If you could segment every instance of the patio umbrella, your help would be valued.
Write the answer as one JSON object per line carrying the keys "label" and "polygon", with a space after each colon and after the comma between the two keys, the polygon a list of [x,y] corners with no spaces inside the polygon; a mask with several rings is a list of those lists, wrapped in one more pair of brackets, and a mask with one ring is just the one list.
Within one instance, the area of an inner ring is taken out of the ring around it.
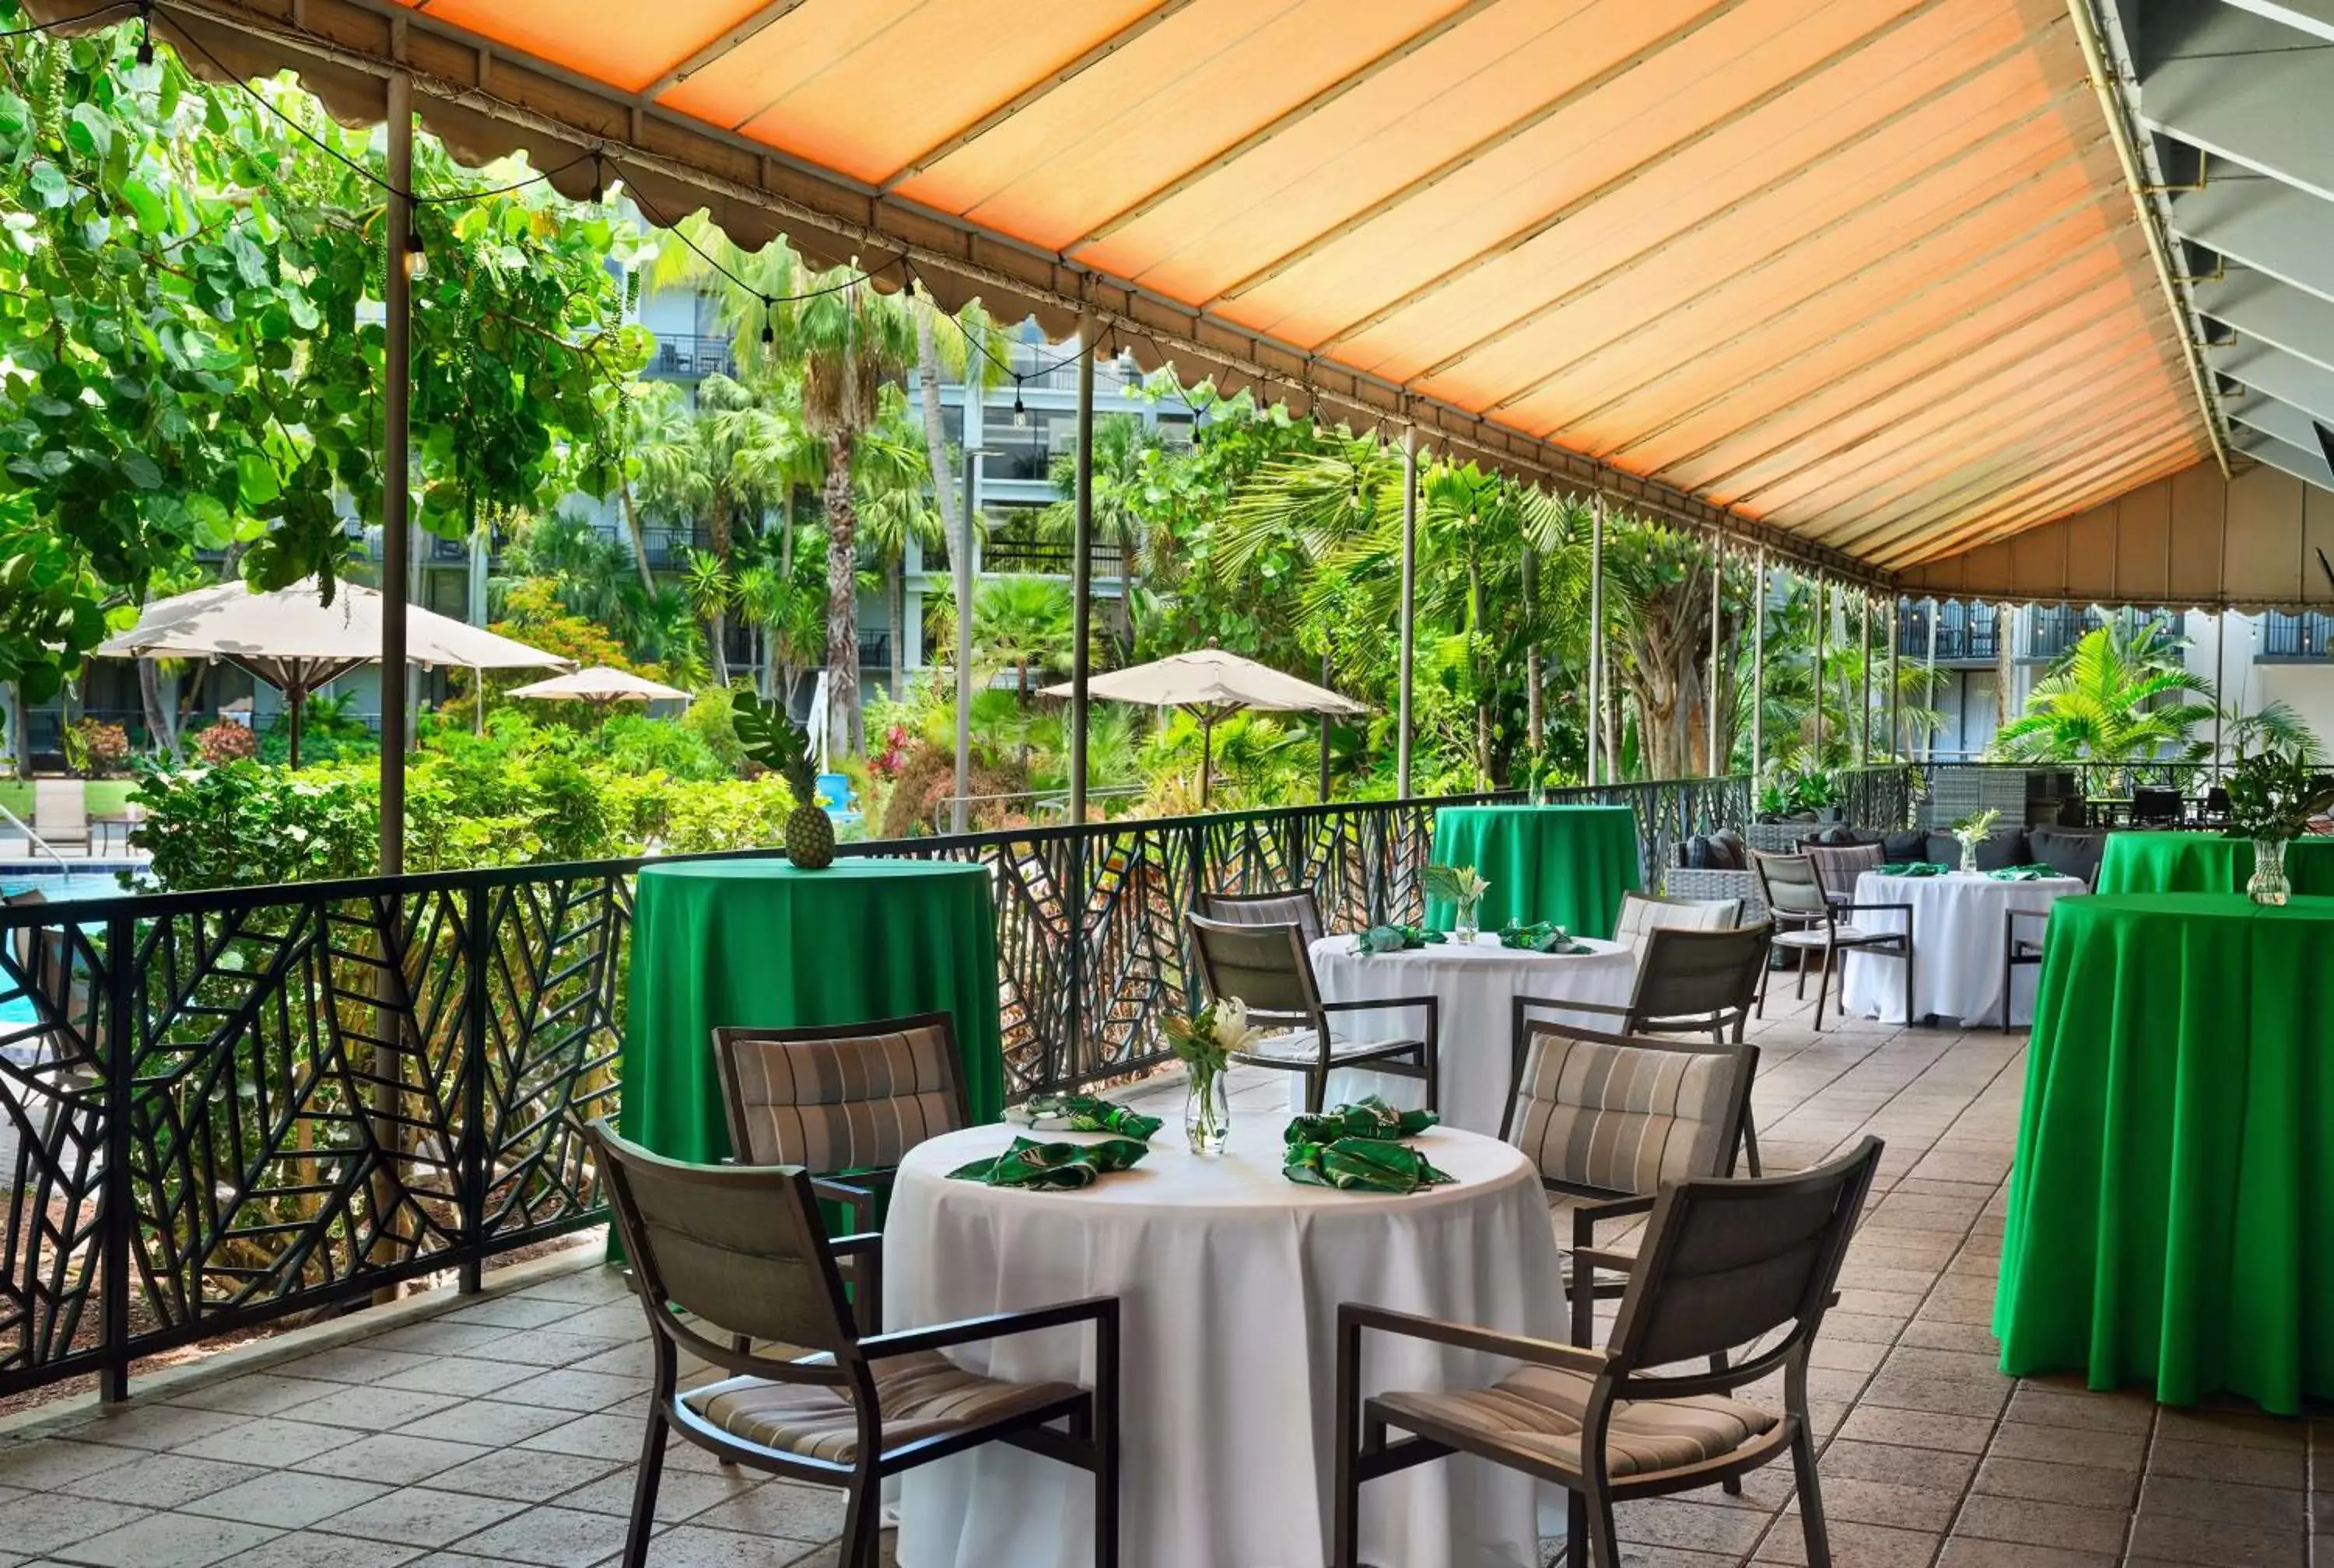
{"label": "patio umbrella", "polygon": [[[1114,701],[1192,709],[1200,718],[1203,745],[1200,804],[1208,803],[1213,726],[1240,709],[1308,712],[1319,715],[1325,728],[1329,717],[1364,715],[1367,707],[1336,692],[1211,646],[1090,678],[1087,686],[1089,697]],[[1045,696],[1067,697],[1073,692],[1069,682],[1044,688]]]}
{"label": "patio umbrella", "polygon": [[[239,581],[219,584],[149,604],[133,628],[99,646],[98,655],[127,658],[160,657],[227,659],[284,693],[292,716],[290,762],[297,766],[304,703],[313,689],[380,658],[383,596],[375,589],[345,582],[339,584],[332,604],[323,604],[316,579],[309,578],[275,592],[254,592]],[[425,668],[462,667],[473,669],[569,667],[573,661],[410,604],[407,608],[409,662]]]}
{"label": "patio umbrella", "polygon": [[580,700],[603,705],[622,702],[690,698],[690,692],[647,679],[630,672],[603,666],[587,668],[508,690],[506,697],[546,700]]}

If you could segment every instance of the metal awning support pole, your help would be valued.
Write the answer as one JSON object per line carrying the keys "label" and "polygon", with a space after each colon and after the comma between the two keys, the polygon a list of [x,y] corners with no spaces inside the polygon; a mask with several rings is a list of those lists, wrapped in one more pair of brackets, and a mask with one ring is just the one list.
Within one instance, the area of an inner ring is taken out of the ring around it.
{"label": "metal awning support pole", "polygon": [[1402,540],[1397,758],[1397,799],[1411,796],[1413,779],[1414,621],[1415,611],[1418,476],[1415,428],[1404,429],[1402,447],[1403,462]]}
{"label": "metal awning support pole", "polygon": [[[1330,800],[1332,789],[1331,715],[1325,709],[1316,716],[1319,732],[1319,759],[1318,800],[1325,804]],[[1332,671],[1330,656],[1325,653],[1321,661],[1321,683],[1325,688],[1331,688]]]}
{"label": "metal awning support pole", "polygon": [[1759,550],[1753,591],[1754,620],[1751,721],[1751,775],[1755,781],[1764,767],[1764,680],[1768,582],[1767,554],[1763,546]]}
{"label": "metal awning support pole", "polygon": [[412,84],[410,75],[396,71],[387,81],[386,128],[388,197],[385,208],[384,345],[382,481],[382,616],[380,678],[381,737],[379,760],[379,871],[384,875],[402,874],[408,695],[408,602],[410,592],[409,451],[412,253],[408,249],[412,220]]}
{"label": "metal awning support pole", "polygon": [[2224,607],[2215,613],[2215,647],[2213,685],[2214,705],[2213,753],[2213,771],[2216,777],[2223,763],[2223,717],[2227,704],[2223,691],[2227,611]]}
{"label": "metal awning support pole", "polygon": [[972,624],[974,522],[980,451],[969,446],[963,456],[959,531],[951,549],[951,570],[956,604],[956,687],[954,800],[951,812],[951,831],[961,835],[969,830],[970,711],[972,697]]}
{"label": "metal awning support pole", "polygon": [[[1936,669],[1938,626],[1942,607],[1938,600],[1933,595],[1928,601],[1929,612],[1926,640],[1924,682],[1924,692],[1934,696],[1936,689],[1935,675]],[[1934,762],[1937,731],[1931,729],[1923,747],[1924,761]]]}
{"label": "metal awning support pole", "polygon": [[1857,736],[1857,761],[1859,767],[1869,766],[1872,710],[1872,643],[1871,635],[1874,607],[1870,593],[1866,591],[1859,594],[1861,611],[1859,618],[1859,714]]}
{"label": "metal awning support pole", "polygon": [[1899,612],[1900,601],[1893,595],[1888,601],[1888,612],[1886,630],[1888,652],[1887,676],[1888,746],[1888,759],[1893,765],[1905,755],[1901,726],[1902,715]]}
{"label": "metal awning support pole", "polygon": [[1705,773],[1708,777],[1722,777],[1726,771],[1719,755],[1720,703],[1723,682],[1721,675],[1722,600],[1726,543],[1724,534],[1714,535],[1711,601],[1709,660],[1705,698],[1706,718],[1706,745]]}
{"label": "metal awning support pole", "polygon": [[1828,581],[1819,575],[1817,579],[1818,594],[1814,672],[1813,742],[1808,765],[1812,768],[1821,768],[1824,735],[1824,707],[1827,697],[1826,675],[1826,655],[1829,606]]}
{"label": "metal awning support pole", "polygon": [[1082,316],[1078,327],[1075,463],[1072,577],[1074,627],[1069,770],[1069,821],[1075,825],[1085,821],[1089,678],[1090,675],[1091,566],[1094,399],[1094,352],[1098,336],[1096,321],[1091,314]]}
{"label": "metal awning support pole", "polygon": [[1606,770],[1600,770],[1599,759],[1604,741],[1604,672],[1603,555],[1606,503],[1601,494],[1593,498],[1592,514],[1590,612],[1591,618],[1588,686],[1587,782],[1592,787],[1605,781],[1601,772],[1609,770],[1610,757],[1606,758]]}

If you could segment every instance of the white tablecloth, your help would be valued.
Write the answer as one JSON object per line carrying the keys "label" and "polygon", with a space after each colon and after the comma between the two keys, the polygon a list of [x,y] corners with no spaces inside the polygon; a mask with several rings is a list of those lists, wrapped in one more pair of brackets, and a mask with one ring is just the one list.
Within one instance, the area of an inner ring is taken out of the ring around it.
{"label": "white tablecloth", "polygon": [[[1914,1015],[1957,1019],[1968,1025],[1998,1024],[2004,978],[2004,916],[2011,909],[2046,911],[2059,898],[2085,891],[2084,882],[2072,877],[2003,882],[1981,874],[1954,872],[1929,878],[1885,877],[1868,871],[1858,877],[1855,896],[1857,904],[1907,903],[1913,906],[1914,963]],[[1902,959],[1853,952],[1847,957],[1845,996],[1849,1013],[1904,1024]],[[2026,965],[2018,973],[2011,1010],[2013,1023],[2030,1023],[2037,967]],[[1849,918],[1860,928],[1903,930],[1902,913],[1859,910]],[[2040,923],[2021,921],[2021,935],[2040,937]]]}
{"label": "white tablecloth", "polygon": [[[1432,995],[1440,1000],[1440,1110],[1444,1125],[1497,1136],[1512,1075],[1513,1000],[1523,996],[1625,1006],[1634,992],[1636,953],[1608,940],[1583,939],[1593,953],[1569,956],[1541,955],[1504,948],[1485,933],[1470,946],[1449,943],[1394,954],[1361,955],[1350,935],[1324,937],[1311,945],[1312,961],[1324,1000],[1338,1002]],[[1332,1073],[1325,1105],[1375,1092],[1405,1109],[1423,1103],[1419,1081],[1349,1068]],[[1423,1015],[1408,1009],[1332,1015],[1333,1029],[1344,1037],[1365,1042],[1417,1036]],[[1545,1013],[1533,1015],[1609,1033],[1622,1021],[1614,1015]],[[1301,1109],[1303,1077],[1291,1073],[1291,1106]]]}
{"label": "white tablecloth", "polygon": [[[906,1328],[1106,1293],[1122,1298],[1124,1455],[1122,1560],[1127,1568],[1318,1568],[1329,1559],[1336,1306],[1348,1299],[1560,1339],[1566,1299],[1543,1191],[1524,1158],[1498,1141],[1437,1128],[1416,1143],[1456,1184],[1403,1198],[1308,1188],[1280,1175],[1283,1117],[1236,1114],[1226,1155],[1210,1159],[1190,1154],[1172,1120],[1143,1165],[1075,1193],[995,1188],[945,1178],[947,1170],[1004,1148],[1016,1129],[992,1124],[922,1143],[901,1165],[884,1235],[885,1328]],[[995,1443],[905,1476],[898,1561],[906,1568],[1080,1568],[1090,1563],[1092,1480],[1085,1473]],[[1534,1486],[1526,1478],[1460,1458],[1369,1483],[1363,1493],[1365,1560],[1405,1568],[1518,1568],[1537,1563]],[[1092,1379],[1090,1326],[985,1342],[953,1353],[969,1369],[1008,1378]],[[1493,1380],[1507,1369],[1491,1359],[1371,1335],[1365,1337],[1365,1389]]]}

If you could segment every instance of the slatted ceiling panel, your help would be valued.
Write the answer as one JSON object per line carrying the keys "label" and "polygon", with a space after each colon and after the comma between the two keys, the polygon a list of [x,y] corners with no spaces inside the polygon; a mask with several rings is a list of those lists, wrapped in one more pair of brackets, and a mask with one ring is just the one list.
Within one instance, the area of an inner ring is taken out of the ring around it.
{"label": "slatted ceiling panel", "polygon": [[1429,22],[1353,72],[1311,93],[1285,92],[1264,105],[1252,125],[1217,124],[1222,147],[1185,174],[1162,183],[1097,222],[1069,252],[1087,265],[1188,298],[1207,298],[1348,216],[1357,194],[1384,195],[1425,175],[1448,157],[1448,146],[1476,142],[1506,124],[1519,98],[1539,93],[1575,62],[1590,28],[1584,19],[1600,0],[1532,5],[1468,0],[1443,5]]}
{"label": "slatted ceiling panel", "polygon": [[[2146,258],[2144,244],[2108,231],[2087,187],[2050,218],[2003,243],[1983,247],[1961,227],[1917,243],[1862,271],[1824,303],[1837,308],[1811,331],[1809,311],[1791,311],[1755,322],[1683,365],[1669,368],[1597,413],[1622,434],[1599,453],[1667,478],[1715,491],[1733,482],[1746,489],[1821,448],[1807,437],[1842,435],[1837,421],[1855,418],[1901,388],[1920,394],[1914,408],[1972,378],[1989,361],[2025,355],[2025,332],[2059,336],[2071,321],[2088,322],[2109,310],[2096,299],[2095,284]],[[1785,399],[1777,391],[1794,385],[1812,390]]]}
{"label": "slatted ceiling panel", "polygon": [[628,0],[622,5],[593,7],[587,24],[580,20],[578,0],[394,0],[420,14],[506,43],[518,52],[557,62],[568,69],[628,91],[640,91],[688,58],[707,41],[723,35],[759,8],[764,0]]}
{"label": "slatted ceiling panel", "polygon": [[[1240,278],[1225,281],[1215,308],[1230,319],[1311,348],[1389,303],[1483,256],[1551,215],[1627,177],[1650,157],[1723,119],[1789,73],[1807,34],[1832,37],[1851,30],[1797,0],[1746,0],[1726,10],[1671,1],[1666,5],[1599,7],[1574,34],[1580,45],[1557,75],[1537,77],[1531,91],[1501,104],[1500,127],[1523,124],[1552,102],[1563,107],[1506,140],[1504,129],[1476,143],[1435,136],[1446,159],[1483,150],[1422,188],[1392,188],[1405,198],[1356,226],[1337,225]],[[1404,378],[1446,356],[1451,339],[1405,332],[1397,319],[1373,345],[1340,344],[1339,356],[1382,374]],[[1516,309],[1511,289],[1490,295]]]}
{"label": "slatted ceiling panel", "polygon": [[[1449,431],[1479,416],[1491,441],[1524,438],[1607,463],[1606,483],[1665,486],[1651,504],[1690,516],[1702,503],[1886,566],[2034,526],[2209,454],[2194,393],[2065,0],[402,0],[416,30],[444,23],[462,31],[423,68],[446,76],[485,43],[656,100],[648,141],[724,180],[765,178],[830,228],[796,219],[822,258],[914,240],[921,269],[1053,314],[1087,295],[1082,267],[1194,353],[1226,343],[1223,374],[1259,362],[1360,371],[1426,401]],[[572,82],[498,72],[522,111],[604,136],[605,111],[576,112]],[[304,0],[306,24],[343,50],[372,50],[381,0]],[[181,0],[267,36],[271,14],[255,0]],[[691,123],[784,155],[757,164],[722,142],[690,143]]]}
{"label": "slatted ceiling panel", "polygon": [[1251,125],[1327,87],[1450,9],[1450,0],[1195,0],[1125,48],[1066,83],[902,188],[902,194],[1015,234],[1050,251],[1067,247],[1110,216],[1213,154]]}

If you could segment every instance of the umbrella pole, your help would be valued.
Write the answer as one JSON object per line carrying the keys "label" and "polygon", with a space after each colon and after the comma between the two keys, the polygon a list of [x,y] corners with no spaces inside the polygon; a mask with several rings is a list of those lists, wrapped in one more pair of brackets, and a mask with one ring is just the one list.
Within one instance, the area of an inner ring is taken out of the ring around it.
{"label": "umbrella pole", "polygon": [[1094,361],[1099,333],[1095,317],[1087,313],[1079,320],[1076,377],[1073,560],[1074,635],[1069,771],[1070,822],[1076,825],[1085,821],[1092,590],[1091,555],[1094,408]]}
{"label": "umbrella pole", "polygon": [[1201,716],[1202,734],[1202,765],[1200,774],[1200,789],[1199,803],[1202,812],[1206,810],[1210,798],[1210,777],[1211,771],[1211,736],[1214,721],[1214,713],[1212,707],[1202,709]]}
{"label": "umbrella pole", "polygon": [[295,771],[299,767],[306,688],[296,684],[285,689],[290,717],[289,729],[288,766]]}

